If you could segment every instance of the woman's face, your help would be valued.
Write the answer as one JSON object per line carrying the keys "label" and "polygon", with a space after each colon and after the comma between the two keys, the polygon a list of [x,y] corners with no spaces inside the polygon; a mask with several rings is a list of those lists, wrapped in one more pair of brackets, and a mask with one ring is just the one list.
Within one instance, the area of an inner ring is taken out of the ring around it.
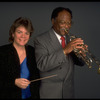
{"label": "woman's face", "polygon": [[20,27],[16,28],[14,35],[13,33],[12,35],[14,39],[14,42],[13,43],[17,45],[22,46],[26,45],[29,40],[30,36],[30,34],[26,29],[24,26],[18,26]]}

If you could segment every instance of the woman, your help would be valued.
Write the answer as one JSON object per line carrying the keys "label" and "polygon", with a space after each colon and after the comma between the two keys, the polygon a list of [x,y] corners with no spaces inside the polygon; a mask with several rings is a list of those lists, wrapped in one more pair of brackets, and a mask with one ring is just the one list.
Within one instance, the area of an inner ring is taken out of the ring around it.
{"label": "woman", "polygon": [[31,84],[30,80],[33,80],[39,78],[39,75],[38,70],[36,66],[36,64],[34,52],[34,48],[31,46],[27,44],[34,30],[31,22],[30,19],[22,17],[19,17],[19,18],[15,20],[11,27],[9,31],[9,40],[11,43],[4,45],[0,47],[0,88],[1,92],[0,94],[0,98],[9,98],[22,99],[35,98],[39,98],[39,81],[33,82]]}

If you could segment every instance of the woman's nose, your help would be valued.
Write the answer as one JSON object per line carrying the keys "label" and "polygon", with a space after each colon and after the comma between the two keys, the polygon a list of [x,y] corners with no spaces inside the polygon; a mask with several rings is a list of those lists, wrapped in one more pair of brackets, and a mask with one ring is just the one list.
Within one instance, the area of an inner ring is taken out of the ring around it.
{"label": "woman's nose", "polygon": [[24,33],[20,36],[25,37],[25,34]]}

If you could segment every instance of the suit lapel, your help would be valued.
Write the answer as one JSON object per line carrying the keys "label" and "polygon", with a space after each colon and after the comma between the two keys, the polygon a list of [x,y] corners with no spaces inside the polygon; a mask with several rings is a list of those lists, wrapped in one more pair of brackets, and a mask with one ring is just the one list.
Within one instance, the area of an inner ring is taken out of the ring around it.
{"label": "suit lapel", "polygon": [[50,42],[54,49],[56,50],[63,47],[61,45],[59,42],[59,41],[56,36],[54,32],[53,33],[53,29],[52,28],[49,32],[50,36]]}
{"label": "suit lapel", "polygon": [[[59,41],[56,36],[52,28],[49,30],[49,34],[50,38],[49,36],[50,40],[48,40],[55,50],[62,48],[61,43],[60,45]],[[66,45],[70,40],[68,34],[67,36],[66,34]]]}

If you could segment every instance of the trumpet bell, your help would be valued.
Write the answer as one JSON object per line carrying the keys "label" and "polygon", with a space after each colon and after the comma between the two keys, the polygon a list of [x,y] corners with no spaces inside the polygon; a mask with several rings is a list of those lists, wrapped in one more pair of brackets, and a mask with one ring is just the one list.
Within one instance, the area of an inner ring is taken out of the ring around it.
{"label": "trumpet bell", "polygon": [[[85,62],[88,67],[88,68],[92,68],[92,65],[93,61],[99,66],[98,70],[98,74],[100,74],[100,61],[87,49],[84,44],[82,45],[84,49],[83,51],[81,48],[82,52],[85,52],[83,53],[87,56],[85,56],[81,53],[79,51],[81,50],[77,49],[74,49],[74,52],[76,56],[80,58],[81,57],[84,62]],[[71,41],[76,38],[78,38],[74,35],[69,34],[69,33],[67,29],[65,29],[66,34],[69,36],[70,40]]]}

